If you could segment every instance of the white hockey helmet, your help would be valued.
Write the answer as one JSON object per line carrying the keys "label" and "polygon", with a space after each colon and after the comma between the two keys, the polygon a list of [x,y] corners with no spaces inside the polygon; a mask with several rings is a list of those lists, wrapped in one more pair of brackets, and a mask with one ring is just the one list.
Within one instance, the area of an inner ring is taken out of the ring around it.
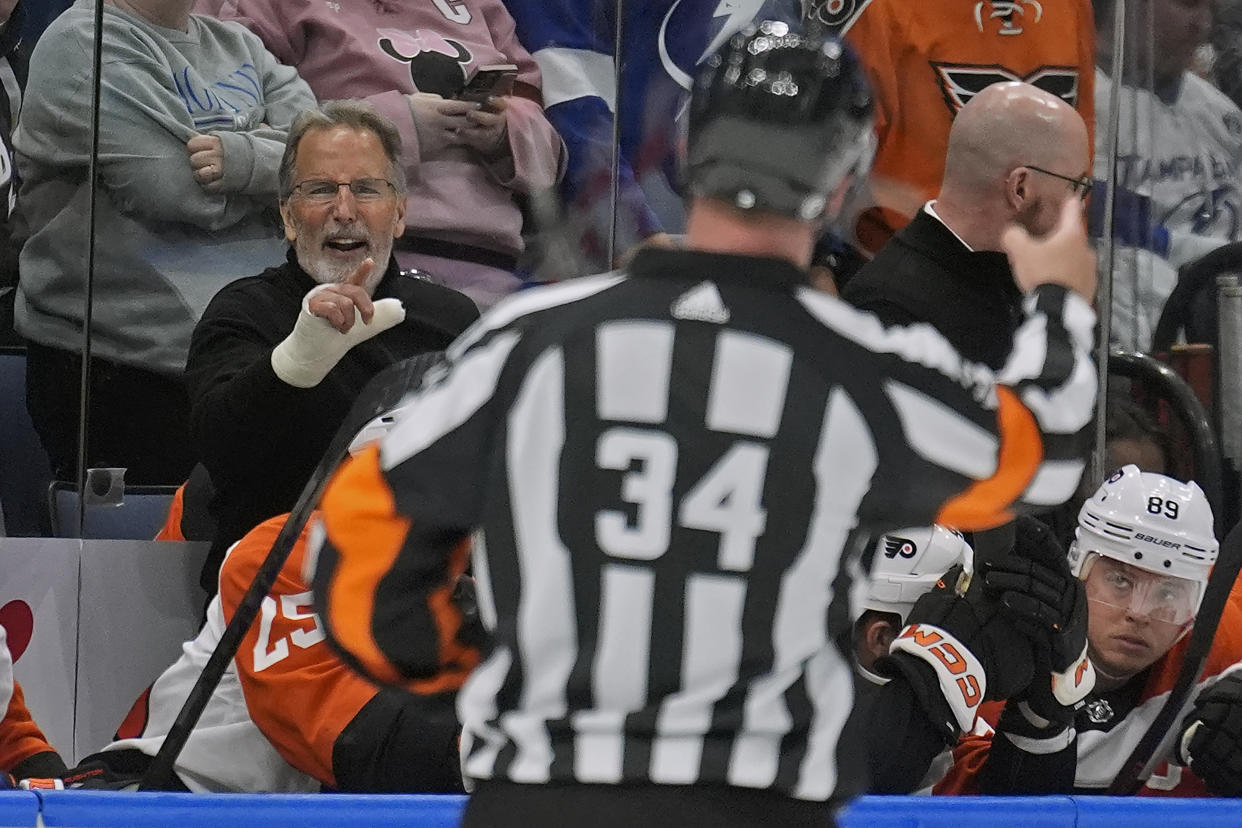
{"label": "white hockey helmet", "polygon": [[973,549],[960,534],[939,525],[909,528],[881,536],[876,546],[870,577],[870,586],[860,608],[899,614],[903,623],[917,599],[933,588],[939,579],[946,571],[959,564],[970,567],[973,562]]}
{"label": "white hockey helmet", "polygon": [[1218,551],[1211,508],[1203,492],[1194,482],[1184,483],[1160,474],[1141,471],[1132,463],[1113,473],[1080,509],[1075,541],[1071,544],[1068,557],[1072,573],[1083,579],[1093,553],[1157,574],[1194,581],[1198,588],[1193,606],[1196,612]]}

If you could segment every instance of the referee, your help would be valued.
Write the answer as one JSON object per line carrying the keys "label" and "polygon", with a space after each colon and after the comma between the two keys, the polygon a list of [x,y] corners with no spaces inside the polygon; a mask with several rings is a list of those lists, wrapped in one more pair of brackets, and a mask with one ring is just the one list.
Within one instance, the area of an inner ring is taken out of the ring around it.
{"label": "referee", "polygon": [[970,530],[1004,522],[1014,502],[1036,508],[1062,502],[1077,486],[1096,385],[1091,361],[1093,265],[1075,205],[1066,205],[1058,231],[1038,244],[1016,229],[1009,245],[1027,313],[1011,358],[999,373],[964,363],[931,328],[892,329],[805,285],[805,270],[823,214],[867,168],[871,105],[860,68],[844,46],[767,22],[736,35],[695,79],[688,140],[689,214],[685,250],[642,250],[625,271],[520,293],[495,308],[451,347],[446,368],[425,382],[386,441],[339,470],[323,501],[324,531],[313,587],[328,634],[351,662],[379,682],[416,684],[464,657],[450,588],[467,564],[468,533],[480,528],[471,563],[491,644],[460,696],[463,768],[474,789],[464,826],[831,825],[833,812],[857,789],[858,753],[841,735],[852,701],[850,660],[832,642],[851,626],[847,595],[873,531],[939,522]]}

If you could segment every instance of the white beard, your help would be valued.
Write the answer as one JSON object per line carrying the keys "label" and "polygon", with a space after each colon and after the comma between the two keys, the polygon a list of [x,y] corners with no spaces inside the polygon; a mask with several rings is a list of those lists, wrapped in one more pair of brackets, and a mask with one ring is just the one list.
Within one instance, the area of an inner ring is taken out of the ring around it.
{"label": "white beard", "polygon": [[[319,284],[342,284],[362,261],[352,263],[341,263],[333,261],[322,255],[318,250],[312,251],[304,250],[301,244],[295,244],[298,262],[302,269]],[[375,266],[363,285],[368,294],[373,294],[385,273],[391,253],[393,239],[389,238],[383,242],[372,246]]]}

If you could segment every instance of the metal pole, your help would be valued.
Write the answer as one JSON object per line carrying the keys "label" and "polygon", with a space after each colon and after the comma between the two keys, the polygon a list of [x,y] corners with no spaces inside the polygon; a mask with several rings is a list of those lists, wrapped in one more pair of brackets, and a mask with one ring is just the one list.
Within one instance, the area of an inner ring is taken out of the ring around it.
{"label": "metal pole", "polygon": [[611,269],[614,265],[617,255],[617,214],[620,198],[620,150],[621,130],[620,111],[622,99],[622,56],[624,25],[624,0],[615,0],[614,43],[614,102],[611,156],[610,205],[610,216],[608,237],[606,249],[607,257],[606,269]]}
{"label": "metal pole", "polygon": [[1219,396],[1217,407],[1219,414],[1220,440],[1223,454],[1237,469],[1242,463],[1242,380],[1242,310],[1242,285],[1237,275],[1222,275],[1217,277],[1217,299],[1219,319],[1218,349],[1217,354],[1219,369]]}
{"label": "metal pole", "polygon": [[1124,73],[1126,0],[1115,0],[1112,39],[1112,64],[1110,68],[1111,83],[1105,148],[1107,156],[1106,167],[1108,174],[1104,193],[1103,232],[1100,242],[1100,273],[1096,303],[1099,320],[1096,360],[1098,380],[1094,449],[1089,467],[1090,481],[1093,486],[1102,480],[1105,473],[1106,411],[1111,324],[1113,273],[1115,254],[1112,230],[1115,210],[1121,88]]}

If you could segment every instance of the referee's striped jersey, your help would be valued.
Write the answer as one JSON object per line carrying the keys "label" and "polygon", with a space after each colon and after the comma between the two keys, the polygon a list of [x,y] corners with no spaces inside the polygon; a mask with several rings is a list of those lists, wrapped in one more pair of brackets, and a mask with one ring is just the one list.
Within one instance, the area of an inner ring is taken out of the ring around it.
{"label": "referee's striped jersey", "polygon": [[935,521],[971,530],[1004,522],[1014,501],[1042,507],[1066,500],[1078,484],[1096,387],[1089,349],[1095,316],[1083,299],[1051,285],[1030,295],[1011,359],[999,375],[962,361],[931,327],[885,329],[874,319],[804,285],[802,272],[777,260],[652,249],[638,254],[629,270],[521,293],[493,309],[451,347],[445,368],[426,380],[381,446],[355,458],[336,475],[323,501],[324,534],[314,584],[326,630],[351,661],[378,680],[397,683],[435,674],[462,654],[448,593],[466,562],[458,542],[478,527],[473,562],[481,614],[494,639],[459,697],[466,776],[515,782],[722,784],[821,801],[852,793],[850,758],[839,737],[852,702],[850,664],[832,640],[850,625],[849,592],[861,573],[862,534]]}

